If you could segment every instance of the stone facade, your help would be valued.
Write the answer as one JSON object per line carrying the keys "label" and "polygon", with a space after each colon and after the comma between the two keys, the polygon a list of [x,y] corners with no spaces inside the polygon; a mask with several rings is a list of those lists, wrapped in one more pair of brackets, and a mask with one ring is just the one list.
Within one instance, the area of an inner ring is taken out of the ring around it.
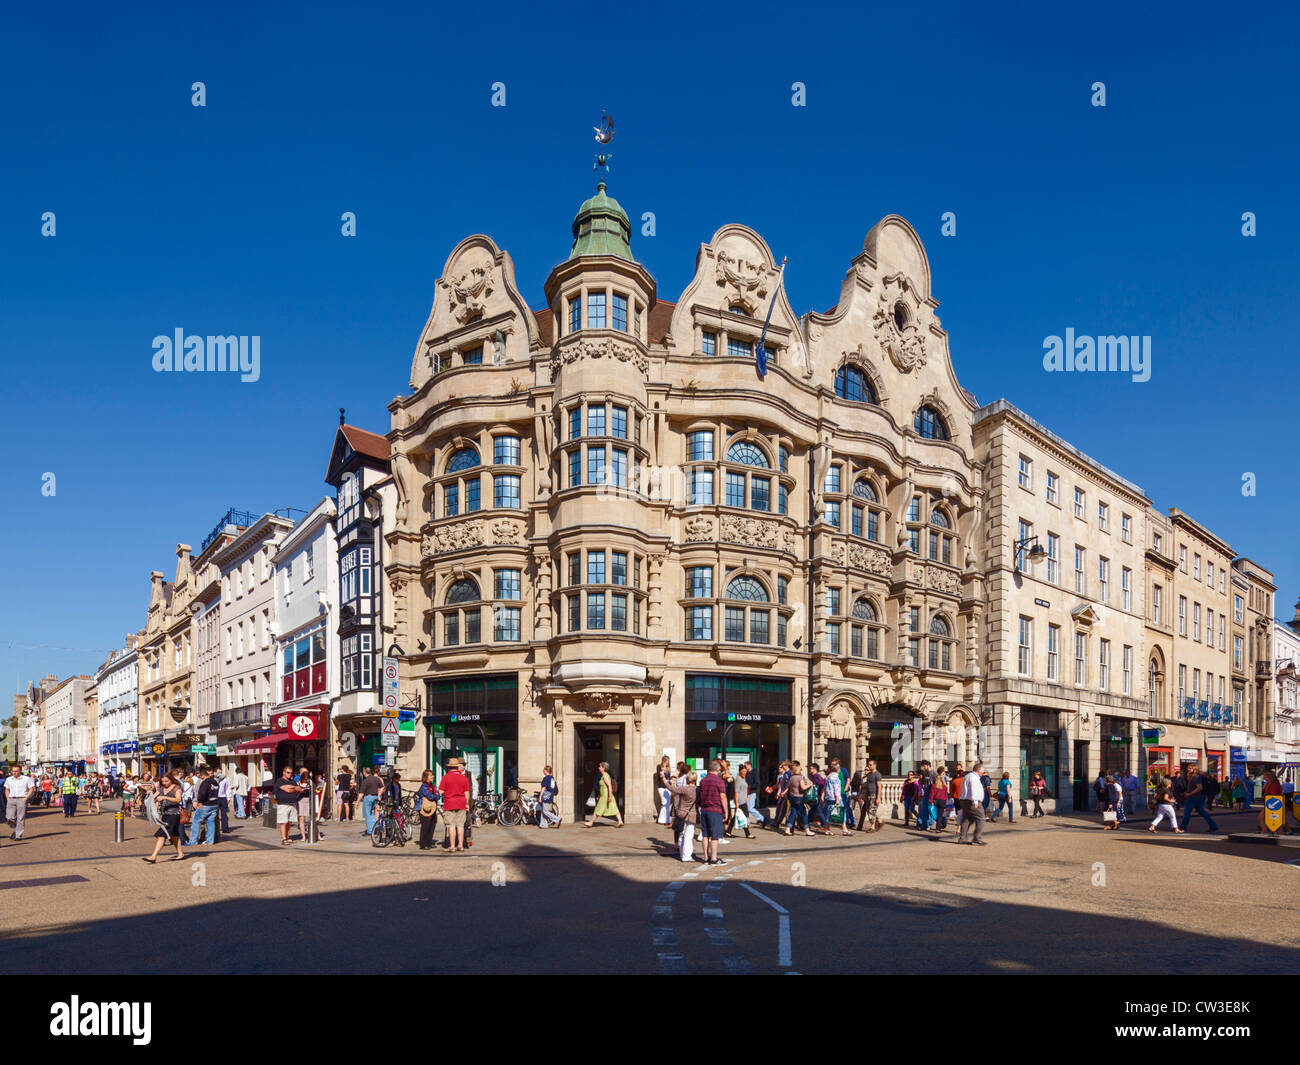
{"label": "stone facade", "polygon": [[[1147,710],[1140,664],[1145,660],[1144,580],[1145,522],[1150,502],[1142,490],[1073,447],[1001,399],[977,412],[974,431],[988,500],[984,565],[987,594],[983,660],[987,670],[986,763],[1010,773],[1023,799],[1031,771],[1043,771],[1054,807],[1068,810],[1076,804],[1074,781],[1091,781],[1100,772],[1138,771],[1139,725]],[[1030,553],[1036,546],[1046,554],[1037,562]]]}
{"label": "stone facade", "polygon": [[[705,757],[722,746],[758,757],[763,778],[786,756],[822,762],[833,753],[856,765],[871,751],[889,772],[938,745],[949,721],[973,724],[982,693],[979,638],[984,592],[979,559],[983,497],[970,422],[976,405],[954,376],[921,242],[905,220],[892,216],[875,225],[848,270],[835,310],[797,320],[777,283],[778,267],[762,237],[742,225],[725,225],[698,251],[695,277],[675,304],[660,300],[651,276],[628,255],[580,254],[589,218],[626,230],[626,216],[602,192],[575,219],[575,253],[546,280],[546,308],[534,315],[518,291],[511,258],[486,236],[468,237],[448,257],[412,366],[411,393],[390,403],[396,504],[386,569],[404,588],[394,605],[395,640],[407,649],[401,684],[424,690],[427,715],[407,770],[441,760],[453,744],[478,751],[483,739],[464,729],[452,740],[447,723],[480,715],[487,726],[487,786],[536,785],[546,765],[554,766],[566,814],[578,813],[600,759],[610,761],[630,818],[652,816],[651,764],[661,755]],[[755,373],[755,348],[774,292],[765,380]]]}

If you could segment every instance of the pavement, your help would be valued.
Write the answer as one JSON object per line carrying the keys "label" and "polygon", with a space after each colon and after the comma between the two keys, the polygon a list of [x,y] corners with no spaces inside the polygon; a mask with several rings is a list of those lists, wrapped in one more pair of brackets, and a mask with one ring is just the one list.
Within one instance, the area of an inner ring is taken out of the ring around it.
{"label": "pavement", "polygon": [[218,845],[187,848],[184,862],[147,865],[152,825],[129,819],[124,844],[113,843],[113,817],[34,811],[24,841],[0,840],[0,943],[35,967],[65,964],[71,956],[83,973],[153,972],[161,955],[213,972],[281,972],[286,963],[320,973],[484,972],[790,973],[913,972],[929,964],[977,973],[1243,973],[1256,971],[1263,955],[1274,972],[1300,964],[1291,900],[1300,884],[1300,859],[1287,847],[1260,847],[1228,838],[1254,828],[1254,814],[1215,812],[1221,833],[1147,833],[1145,819],[1117,832],[1102,832],[1097,816],[1063,815],[987,826],[985,847],[958,846],[952,827],[941,837],[891,823],[875,834],[787,837],[767,830],[722,846],[727,865],[683,864],[674,856],[669,828],[649,824],[475,829],[473,848],[464,854],[372,847],[360,824],[323,823],[324,841],[283,847],[261,821],[237,822]]}

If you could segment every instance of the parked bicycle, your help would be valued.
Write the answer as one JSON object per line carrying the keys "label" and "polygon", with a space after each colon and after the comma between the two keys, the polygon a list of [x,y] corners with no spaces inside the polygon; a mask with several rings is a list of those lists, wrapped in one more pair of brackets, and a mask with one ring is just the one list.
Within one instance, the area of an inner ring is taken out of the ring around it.
{"label": "parked bicycle", "polygon": [[395,843],[398,846],[404,846],[412,837],[412,820],[408,818],[404,811],[406,803],[396,803],[387,798],[380,800],[376,807],[376,818],[371,834],[372,846],[385,847]]}
{"label": "parked bicycle", "polygon": [[[508,789],[503,802],[497,812],[498,823],[510,827],[514,827],[523,823],[542,825],[540,792],[534,792],[530,797],[516,789]],[[551,802],[551,813],[547,823],[558,827],[560,821],[559,809]]]}

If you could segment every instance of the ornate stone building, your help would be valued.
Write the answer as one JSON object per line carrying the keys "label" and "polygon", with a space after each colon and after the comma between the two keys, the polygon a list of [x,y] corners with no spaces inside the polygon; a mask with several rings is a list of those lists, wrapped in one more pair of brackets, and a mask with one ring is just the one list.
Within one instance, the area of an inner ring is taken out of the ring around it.
{"label": "ornate stone building", "polygon": [[[573,248],[544,283],[545,307],[534,313],[518,289],[510,256],[485,235],[467,237],[448,256],[413,362],[409,392],[390,403],[395,504],[384,568],[391,592],[385,615],[403,649],[402,696],[424,698],[413,769],[463,748],[490,790],[535,783],[553,765],[567,817],[581,813],[598,761],[608,761],[631,819],[653,815],[651,773],[660,755],[705,760],[720,749],[754,762],[765,784],[785,756],[820,762],[835,754],[856,768],[873,756],[888,775],[902,775],[925,750],[939,758],[948,724],[974,725],[980,690],[982,492],[971,428],[976,403],[955,378],[922,243],[906,220],[889,215],[870,230],[831,311],[798,319],[778,284],[778,266],[763,238],[743,225],[725,225],[698,249],[695,275],[675,303],[660,299],[653,277],[632,257],[628,216],[602,185],[573,220]],[[765,378],[758,374],[754,350],[773,299]]]}

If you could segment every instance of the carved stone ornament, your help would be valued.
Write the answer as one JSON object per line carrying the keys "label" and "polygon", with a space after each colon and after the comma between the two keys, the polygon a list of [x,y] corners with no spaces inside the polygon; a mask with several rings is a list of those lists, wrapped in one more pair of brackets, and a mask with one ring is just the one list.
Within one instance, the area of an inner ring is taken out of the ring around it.
{"label": "carved stone ornament", "polygon": [[925,585],[938,591],[953,594],[958,594],[960,585],[957,575],[951,571],[928,565],[925,570]]}
{"label": "carved stone ornament", "polygon": [[483,546],[486,522],[480,520],[436,528],[431,534],[426,534],[422,540],[421,552],[423,557]]}
{"label": "carved stone ornament", "polygon": [[555,352],[551,362],[551,372],[553,377],[557,375],[563,366],[585,359],[593,359],[607,357],[624,362],[629,362],[644,375],[649,371],[648,358],[631,341],[622,341],[612,337],[601,337],[576,341]]}
{"label": "carved stone ornament", "polygon": [[889,556],[885,551],[855,544],[850,546],[849,561],[851,566],[871,572],[887,576],[891,573],[892,567]]}
{"label": "carved stone ornament", "polygon": [[701,542],[713,540],[713,521],[707,517],[700,514],[686,521],[686,542]]}
{"label": "carved stone ornament", "polygon": [[843,702],[838,702],[831,707],[824,720],[824,732],[827,739],[834,740],[854,740],[856,735],[855,715],[852,709]]}
{"label": "carved stone ornament", "polygon": [[[906,373],[926,364],[925,339],[919,328],[915,311],[903,297],[911,287],[904,277],[896,276],[886,280],[879,297],[873,321],[876,342],[899,370]],[[906,318],[901,328],[896,320],[895,307],[901,300],[907,309]]]}
{"label": "carved stone ornament", "polygon": [[720,537],[722,541],[783,550],[793,552],[795,543],[794,532],[775,521],[728,515],[723,517]]}
{"label": "carved stone ornament", "polygon": [[725,289],[728,306],[737,304],[743,307],[747,314],[753,314],[758,306],[758,302],[766,297],[768,292],[767,270],[764,265],[733,256],[724,250],[719,250],[716,256],[715,279],[718,285]]}
{"label": "carved stone ornament", "polygon": [[484,260],[468,266],[460,275],[441,282],[443,289],[448,293],[449,309],[459,323],[464,324],[474,317],[484,313],[486,299],[493,291],[493,265],[490,260]]}
{"label": "carved stone ornament", "polygon": [[594,717],[603,717],[616,708],[616,697],[610,693],[585,693],[578,697],[583,712]]}
{"label": "carved stone ornament", "polygon": [[499,519],[491,523],[491,543],[499,545],[514,545],[520,542],[522,527],[518,521],[507,519]]}

